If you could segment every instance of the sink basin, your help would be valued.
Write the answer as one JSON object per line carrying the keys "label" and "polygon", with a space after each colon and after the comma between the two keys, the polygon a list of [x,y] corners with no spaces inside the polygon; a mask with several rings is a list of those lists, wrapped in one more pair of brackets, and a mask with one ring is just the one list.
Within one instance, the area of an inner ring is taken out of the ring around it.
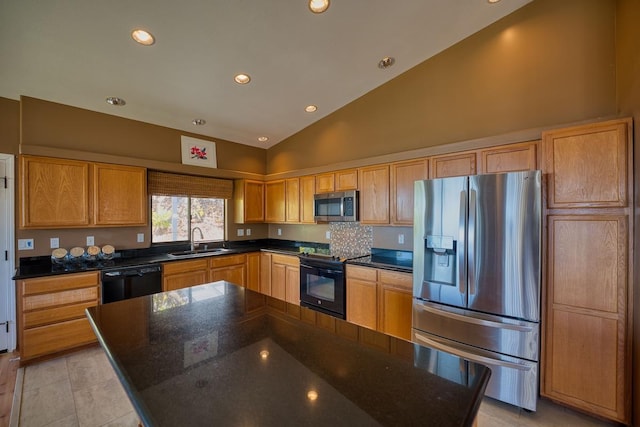
{"label": "sink basin", "polygon": [[178,258],[195,257],[213,255],[211,254],[226,252],[230,251],[230,249],[224,248],[213,248],[209,249],[190,250],[174,252],[167,254],[171,257]]}

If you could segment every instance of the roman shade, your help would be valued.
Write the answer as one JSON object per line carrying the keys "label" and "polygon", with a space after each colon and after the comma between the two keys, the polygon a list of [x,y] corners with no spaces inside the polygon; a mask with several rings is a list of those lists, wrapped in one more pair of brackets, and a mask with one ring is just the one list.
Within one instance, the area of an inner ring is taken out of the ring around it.
{"label": "roman shade", "polygon": [[148,173],[148,192],[152,195],[179,196],[184,196],[206,198],[217,198],[228,199],[232,198],[233,190],[233,180],[197,176],[177,174],[150,170]]}

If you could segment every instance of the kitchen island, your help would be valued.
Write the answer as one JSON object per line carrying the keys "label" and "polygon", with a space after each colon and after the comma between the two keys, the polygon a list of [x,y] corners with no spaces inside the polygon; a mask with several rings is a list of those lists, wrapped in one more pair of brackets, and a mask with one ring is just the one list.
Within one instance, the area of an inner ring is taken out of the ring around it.
{"label": "kitchen island", "polygon": [[269,297],[223,281],[87,308],[87,314],[99,340],[144,425],[149,426],[243,425],[262,426],[306,425],[339,426],[408,425],[466,426],[473,424],[491,371],[486,367],[451,355],[350,324],[344,321]]}

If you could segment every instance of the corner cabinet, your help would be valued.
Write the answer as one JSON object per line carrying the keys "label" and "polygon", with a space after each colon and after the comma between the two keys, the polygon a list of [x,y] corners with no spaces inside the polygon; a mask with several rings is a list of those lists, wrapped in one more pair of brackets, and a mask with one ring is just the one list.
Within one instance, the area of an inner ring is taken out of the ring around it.
{"label": "corner cabinet", "polygon": [[21,280],[17,280],[18,335],[21,361],[23,362],[96,342],[96,338],[85,314],[85,309],[99,304],[99,272],[87,272],[52,276]]}
{"label": "corner cabinet", "polygon": [[139,226],[148,224],[148,205],[145,168],[22,155],[20,159],[20,189],[19,193],[20,221],[20,228],[57,228],[123,226]]}
{"label": "corner cabinet", "polygon": [[631,420],[631,332],[630,328],[633,245],[633,221],[630,198],[633,193],[631,157],[631,120],[614,120],[606,122],[550,131],[543,134],[544,166],[547,194],[545,220],[547,233],[545,307],[541,387],[541,394],[555,401],[628,425]]}

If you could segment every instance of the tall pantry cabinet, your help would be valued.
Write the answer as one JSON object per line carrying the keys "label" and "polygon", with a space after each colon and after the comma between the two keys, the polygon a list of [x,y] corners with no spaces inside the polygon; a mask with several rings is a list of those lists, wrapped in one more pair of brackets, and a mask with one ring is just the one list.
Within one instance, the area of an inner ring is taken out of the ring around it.
{"label": "tall pantry cabinet", "polygon": [[546,183],[546,205],[545,216],[547,245],[544,331],[541,394],[553,400],[629,425],[631,413],[631,312],[633,229],[632,132],[630,119],[621,119],[582,126],[550,131],[543,134],[543,166]]}

